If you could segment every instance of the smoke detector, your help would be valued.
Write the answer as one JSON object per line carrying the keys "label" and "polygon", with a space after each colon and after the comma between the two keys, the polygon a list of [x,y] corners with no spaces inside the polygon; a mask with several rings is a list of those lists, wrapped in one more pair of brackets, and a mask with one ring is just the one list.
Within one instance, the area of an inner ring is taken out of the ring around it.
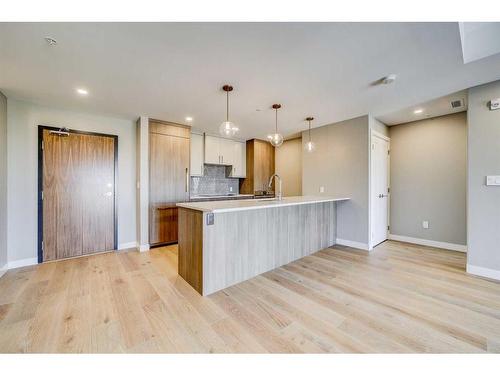
{"label": "smoke detector", "polygon": [[49,46],[53,46],[57,45],[57,41],[54,39],[50,37],[46,37],[44,38],[46,42],[47,42]]}
{"label": "smoke detector", "polygon": [[397,78],[396,74],[390,74],[387,76],[382,78],[381,81],[382,84],[389,84],[393,83],[396,79]]}

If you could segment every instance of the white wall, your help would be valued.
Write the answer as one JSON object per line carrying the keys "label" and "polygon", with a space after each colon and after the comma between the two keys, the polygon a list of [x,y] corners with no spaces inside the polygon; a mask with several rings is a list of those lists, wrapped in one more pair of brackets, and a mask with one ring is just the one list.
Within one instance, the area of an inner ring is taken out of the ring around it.
{"label": "white wall", "polygon": [[[369,115],[356,118],[312,129],[311,133],[312,141],[316,143],[316,150],[312,153],[303,152],[302,163],[303,167],[302,190],[304,195],[323,195],[339,197],[351,197],[350,201],[339,203],[337,209],[337,236],[344,244],[365,249],[369,248],[368,240],[369,232]],[[303,132],[303,143],[307,140],[307,133]],[[323,194],[319,190],[321,185],[325,190]]]}
{"label": "white wall", "polygon": [[285,141],[279,148],[275,148],[275,171],[282,179],[283,196],[298,196],[302,195],[302,138],[295,138]]}
{"label": "white wall", "polygon": [[43,125],[59,127],[118,135],[118,182],[117,186],[118,236],[118,247],[126,247],[135,246],[136,240],[136,129],[134,121],[55,109],[21,101],[8,99],[8,129],[7,133],[8,145],[8,253],[9,267],[15,267],[36,262],[37,252],[37,151],[38,125]]}
{"label": "white wall", "polygon": [[[467,242],[466,233],[466,157],[467,131],[466,113],[462,112],[434,118],[422,120],[390,127],[391,147],[391,181],[390,228],[391,235],[395,235],[448,243],[448,245],[461,245],[453,248],[464,248]],[[429,229],[424,229],[422,225],[423,220],[429,221]]]}
{"label": "white wall", "polygon": [[6,271],[8,259],[7,250],[7,99],[0,91],[0,277]]}
{"label": "white wall", "polygon": [[149,249],[149,117],[142,116],[137,120],[136,129],[136,156],[137,186],[136,208],[137,216],[137,238],[138,246],[140,251],[145,251]]}
{"label": "white wall", "polygon": [[475,274],[500,280],[500,186],[486,186],[485,179],[487,175],[500,175],[500,110],[490,111],[487,104],[491,99],[500,98],[500,80],[487,84],[469,89],[468,104],[468,120],[467,150],[468,158],[467,181],[467,212],[468,246],[467,271]]}

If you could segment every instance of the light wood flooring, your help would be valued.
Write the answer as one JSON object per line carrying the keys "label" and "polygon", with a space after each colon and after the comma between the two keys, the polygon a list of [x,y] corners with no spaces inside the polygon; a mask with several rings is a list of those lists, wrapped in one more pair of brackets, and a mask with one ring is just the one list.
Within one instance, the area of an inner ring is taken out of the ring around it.
{"label": "light wood flooring", "polygon": [[175,245],[145,252],[116,252],[44,264],[10,271],[0,279],[0,352],[249,352],[253,353],[350,352],[500,352],[500,284],[465,274],[465,254],[388,241],[369,253],[339,246],[327,249],[207,297],[202,297],[177,275],[177,249]]}

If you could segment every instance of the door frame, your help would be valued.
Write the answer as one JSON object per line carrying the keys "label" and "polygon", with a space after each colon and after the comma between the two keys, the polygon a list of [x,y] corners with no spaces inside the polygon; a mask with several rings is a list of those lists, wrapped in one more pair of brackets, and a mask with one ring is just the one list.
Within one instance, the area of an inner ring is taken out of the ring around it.
{"label": "door frame", "polygon": [[[371,235],[372,231],[373,222],[372,217],[373,213],[372,206],[372,164],[372,137],[376,137],[388,142],[388,151],[389,151],[387,159],[387,185],[389,189],[388,195],[387,206],[387,218],[388,226],[390,227],[390,200],[391,195],[390,188],[390,177],[391,139],[387,136],[375,130],[370,129],[369,136],[369,190],[368,188],[369,195],[368,199],[369,213],[368,238],[368,249],[369,251],[373,250],[374,246]],[[389,236],[390,230],[388,228],[387,233],[387,239]]]}
{"label": "door frame", "polygon": [[[37,247],[38,263],[43,263],[43,201],[42,197],[43,185],[43,130],[61,130],[61,128],[57,127],[42,125],[38,125],[38,189],[37,193],[38,207],[38,232]],[[118,161],[118,135],[107,134],[95,132],[77,130],[65,128],[65,131],[75,134],[87,135],[94,136],[109,137],[114,139],[114,169],[113,184],[114,196],[113,200],[114,234],[114,243],[113,250],[117,250],[118,246],[118,235],[117,198],[117,187]]]}

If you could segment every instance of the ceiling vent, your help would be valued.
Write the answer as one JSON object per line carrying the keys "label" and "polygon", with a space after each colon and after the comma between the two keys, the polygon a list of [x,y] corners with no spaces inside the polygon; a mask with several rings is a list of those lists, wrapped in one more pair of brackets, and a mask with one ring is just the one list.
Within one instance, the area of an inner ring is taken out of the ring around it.
{"label": "ceiling vent", "polygon": [[451,101],[451,106],[454,110],[455,109],[459,108],[464,107],[464,101],[461,99],[457,99],[459,100],[455,100]]}

